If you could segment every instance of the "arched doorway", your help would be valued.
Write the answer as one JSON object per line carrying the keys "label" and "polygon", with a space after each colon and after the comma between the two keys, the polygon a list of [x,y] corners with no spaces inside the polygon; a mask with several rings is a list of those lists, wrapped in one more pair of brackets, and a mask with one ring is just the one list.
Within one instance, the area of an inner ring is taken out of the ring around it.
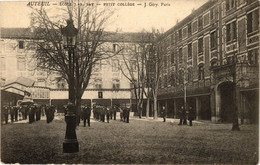
{"label": "arched doorway", "polygon": [[232,122],[233,115],[234,109],[235,108],[234,105],[235,105],[233,95],[234,97],[234,86],[233,82],[222,82],[218,87],[218,88],[220,95],[220,110],[219,115],[222,122]]}

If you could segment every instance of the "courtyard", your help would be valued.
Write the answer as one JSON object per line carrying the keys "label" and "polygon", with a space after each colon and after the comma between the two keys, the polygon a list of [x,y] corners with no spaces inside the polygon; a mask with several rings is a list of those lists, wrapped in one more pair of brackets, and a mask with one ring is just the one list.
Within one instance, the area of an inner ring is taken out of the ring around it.
{"label": "courtyard", "polygon": [[79,152],[70,154],[62,152],[62,146],[65,135],[66,126],[63,115],[48,124],[43,120],[31,124],[25,123],[13,123],[1,126],[1,162],[6,163],[31,163],[35,164],[46,163],[97,164],[177,164],[200,164],[204,163],[211,164],[215,163],[228,164],[256,164],[258,161],[258,125],[240,125],[241,131],[231,131],[232,124],[213,124],[209,122],[199,121],[195,121],[192,127],[184,125],[179,126],[177,119],[168,120],[165,124],[162,119],[154,120],[131,118],[129,123],[111,120],[109,124],[93,120],[90,127],[83,127],[82,121],[76,131],[79,144]]}

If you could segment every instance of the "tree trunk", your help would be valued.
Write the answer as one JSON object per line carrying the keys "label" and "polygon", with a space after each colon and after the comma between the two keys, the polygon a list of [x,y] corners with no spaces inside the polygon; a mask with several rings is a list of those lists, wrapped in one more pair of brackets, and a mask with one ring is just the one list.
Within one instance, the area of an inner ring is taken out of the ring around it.
{"label": "tree trunk", "polygon": [[154,119],[158,119],[158,114],[157,101],[157,95],[154,95]]}
{"label": "tree trunk", "polygon": [[138,106],[137,104],[139,118],[142,118],[142,107],[143,109],[142,104],[142,100],[140,99],[138,99]]}
{"label": "tree trunk", "polygon": [[150,106],[149,108],[150,104],[150,101],[148,100],[150,100],[148,96],[147,100],[146,111],[146,118],[149,118],[149,112]]}
{"label": "tree trunk", "polygon": [[76,101],[74,102],[76,102],[75,106],[76,110],[76,114],[77,118],[76,117],[77,121],[76,119],[77,125],[78,127],[80,123],[80,119],[81,107],[81,97],[79,93],[77,91],[76,97]]}

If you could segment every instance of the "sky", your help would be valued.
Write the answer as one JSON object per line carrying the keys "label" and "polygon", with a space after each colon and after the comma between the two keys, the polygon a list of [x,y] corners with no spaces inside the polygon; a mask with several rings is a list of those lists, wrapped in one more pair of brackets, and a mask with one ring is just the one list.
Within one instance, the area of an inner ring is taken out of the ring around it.
{"label": "sky", "polygon": [[[138,32],[144,29],[149,31],[153,28],[161,30],[166,31],[175,25],[178,19],[180,21],[191,13],[193,9],[197,9],[208,0],[165,0],[135,1],[131,0],[127,1],[123,0],[111,0],[109,1],[99,1],[100,6],[110,5],[110,7],[116,10],[116,11],[113,17],[113,23],[107,26],[107,31],[115,31],[116,29],[120,29],[124,32]],[[0,0],[0,27],[29,27],[30,23],[30,9],[27,5],[29,1],[4,1]],[[50,6],[49,7],[55,9],[54,3],[62,1],[50,1]],[[135,5],[133,6],[122,6],[122,4],[126,5],[130,3]],[[93,3],[97,3],[97,1],[93,1],[89,0],[88,2]]]}

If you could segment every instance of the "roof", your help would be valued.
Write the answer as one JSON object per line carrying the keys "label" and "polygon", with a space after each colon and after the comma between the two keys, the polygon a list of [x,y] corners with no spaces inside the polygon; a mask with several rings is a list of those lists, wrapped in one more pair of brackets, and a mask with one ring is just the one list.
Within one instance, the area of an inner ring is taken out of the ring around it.
{"label": "roof", "polygon": [[[150,36],[151,38],[151,33],[146,33],[138,32],[140,33],[128,32],[123,33],[109,32],[104,32],[103,35],[103,41],[116,42],[147,42],[151,41]],[[34,35],[30,28],[0,28],[0,34],[1,38],[20,39],[28,39],[33,37]]]}
{"label": "roof", "polygon": [[194,11],[189,15],[182,20],[170,29],[164,33],[166,34],[164,35],[167,35],[175,31],[179,28],[181,27],[190,21],[191,21],[196,17],[203,13],[203,12],[207,10],[217,2],[217,0],[209,0],[200,7]]}
{"label": "roof", "polygon": [[35,81],[28,78],[22,77],[18,77],[14,79],[12,79],[6,82],[5,86],[16,83],[29,87],[29,86],[33,86],[35,82]]}
{"label": "roof", "polygon": [[13,39],[11,38],[20,39],[27,39],[31,37],[32,36],[31,29],[29,28],[0,28],[0,34],[1,38],[8,38]]}

